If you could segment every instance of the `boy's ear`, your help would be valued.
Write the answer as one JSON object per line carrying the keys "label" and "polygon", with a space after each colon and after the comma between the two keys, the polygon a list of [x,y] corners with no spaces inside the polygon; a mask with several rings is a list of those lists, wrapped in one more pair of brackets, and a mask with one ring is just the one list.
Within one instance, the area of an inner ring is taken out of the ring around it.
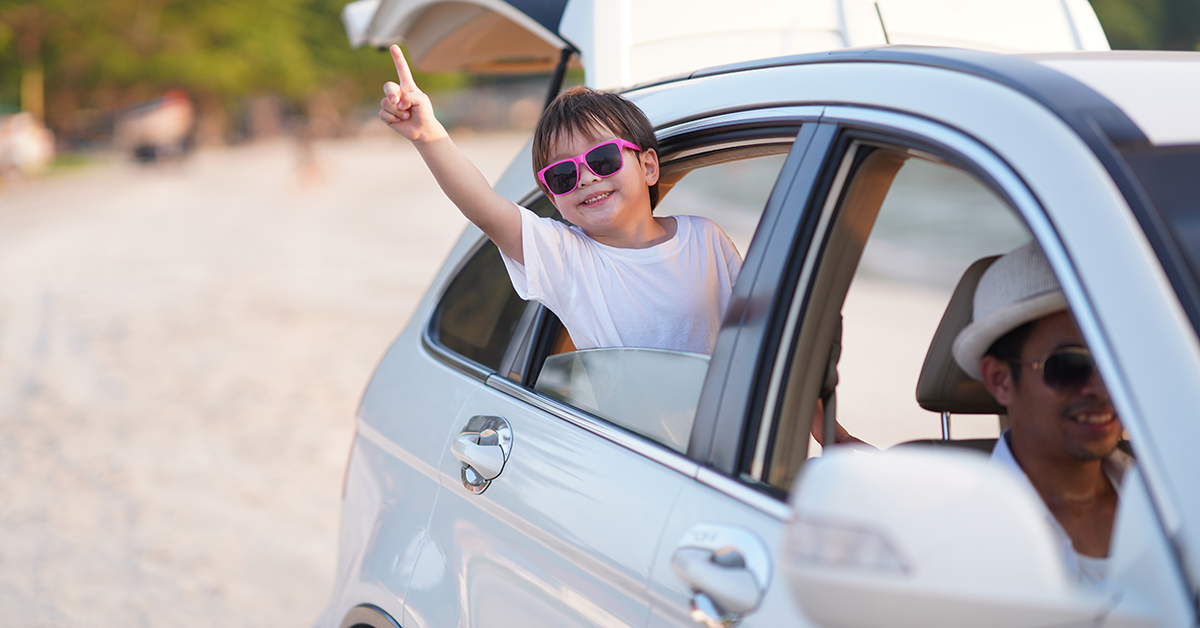
{"label": "boy's ear", "polygon": [[647,149],[641,153],[640,158],[643,168],[646,174],[646,185],[651,186],[657,183],[660,174],[658,157],[655,149]]}

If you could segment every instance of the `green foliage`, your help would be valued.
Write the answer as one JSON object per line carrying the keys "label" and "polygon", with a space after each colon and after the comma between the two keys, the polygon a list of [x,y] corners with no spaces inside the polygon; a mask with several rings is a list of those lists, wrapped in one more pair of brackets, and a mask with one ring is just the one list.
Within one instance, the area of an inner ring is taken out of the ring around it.
{"label": "green foliage", "polygon": [[[182,88],[203,101],[230,104],[256,94],[274,94],[300,104],[321,91],[336,94],[338,102],[347,104],[377,90],[393,71],[389,56],[375,50],[351,50],[341,27],[340,12],[345,0],[69,0],[0,0],[0,108],[16,93],[22,65],[32,57],[40,58],[45,65],[48,118],[61,118],[80,108],[103,110],[160,95],[169,88]],[[33,44],[21,48],[22,39]]]}
{"label": "green foliage", "polygon": [[1200,50],[1200,1],[1194,0],[1090,0],[1092,4],[1113,49],[1187,50]]}
{"label": "green foliage", "polygon": [[1112,48],[1117,49],[1155,49],[1159,47],[1160,31],[1158,27],[1162,17],[1162,0],[1091,0],[1093,8],[1101,22]]}

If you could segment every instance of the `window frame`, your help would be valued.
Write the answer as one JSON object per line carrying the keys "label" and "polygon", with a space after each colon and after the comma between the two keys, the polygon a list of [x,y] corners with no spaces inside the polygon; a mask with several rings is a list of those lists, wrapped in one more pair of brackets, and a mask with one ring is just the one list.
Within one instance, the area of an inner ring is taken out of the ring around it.
{"label": "window frame", "polygon": [[436,329],[440,314],[443,310],[443,302],[449,289],[459,277],[464,269],[474,258],[486,244],[488,240],[485,236],[478,239],[460,259],[441,286],[429,315],[422,328],[421,340],[423,348],[440,361],[460,372],[474,379],[484,382],[493,371],[487,367],[456,352],[440,343]]}
{"label": "window frame", "polygon": [[753,393],[742,403],[739,417],[736,406],[717,416],[709,463],[712,468],[778,501],[786,501],[787,495],[762,481],[765,468],[756,475],[750,469],[760,446],[774,447],[772,429],[780,399],[767,397],[772,386],[777,392],[787,373],[795,335],[806,315],[814,272],[824,258],[826,241],[852,174],[844,157],[854,141],[904,151],[961,169],[978,180],[1007,204],[1046,251],[1057,273],[1071,276],[1063,283],[1075,281],[1072,268],[1038,199],[1006,162],[981,143],[959,131],[916,116],[859,107],[830,107],[822,121],[833,126],[835,137],[827,145],[825,154],[812,154],[810,161],[820,160],[821,181],[801,206],[799,198],[788,205],[801,208],[802,217],[793,218],[798,227],[792,238],[773,238],[769,255],[780,267],[773,275],[792,280],[765,287],[752,298],[774,304],[760,352],[749,368],[756,373]]}
{"label": "window frame", "polygon": [[[801,129],[812,124],[811,119],[799,120],[791,117],[775,118],[721,116],[719,125],[706,120],[680,127],[676,132],[660,138],[661,163],[663,168],[712,155],[767,145],[787,146],[788,160],[793,152],[797,135]],[[546,349],[552,342],[551,332],[560,324],[554,314],[539,304],[532,303],[531,307],[537,310],[529,319],[529,324],[518,337],[520,346],[512,352],[513,358],[502,371],[509,382],[520,385],[528,402],[535,396],[543,408],[557,413],[563,408],[571,408],[568,421],[587,416],[590,424],[600,423],[617,429],[633,438],[644,441],[674,456],[692,457],[690,447],[687,454],[681,454],[644,436],[539,392],[533,388],[541,366],[547,356]],[[709,374],[706,378],[700,403],[703,404],[709,388],[714,385],[711,369],[720,360],[715,350]],[[772,194],[789,166],[786,159],[775,182]],[[751,254],[747,252],[742,272],[745,277]],[[765,209],[754,237],[759,237],[762,222],[768,214]],[[728,315],[722,329],[729,325]],[[503,388],[513,391],[506,383]],[[751,251],[758,245],[751,244]]]}
{"label": "window frame", "polygon": [[[437,321],[433,314],[425,327],[425,346],[444,361],[464,363],[468,374],[483,380],[487,386],[501,391],[594,434],[637,452],[675,470],[717,487],[724,492],[745,493],[739,498],[782,518],[784,513],[777,504],[743,488],[721,476],[708,473],[702,468],[703,461],[684,454],[534,390],[533,385],[547,325],[556,317],[537,302],[530,302],[514,334],[509,350],[497,371],[482,369],[437,343],[430,331]],[[771,199],[779,194],[780,183],[795,165],[797,133],[807,142],[816,124],[824,107],[777,107],[769,109],[727,113],[659,128],[662,163],[666,165],[708,154],[765,144],[788,145],[787,157],[772,188]],[[778,212],[769,213],[772,201],[768,201],[743,265],[742,277],[756,275],[755,262],[763,257],[754,253],[764,245],[755,243],[762,237],[764,221]],[[715,378],[711,364],[700,403],[715,390],[718,398],[724,377]],[[470,256],[475,254],[487,238],[482,236],[444,284],[452,283]],[[519,203],[528,207],[544,198],[539,190],[531,190]],[[727,316],[720,335],[727,335],[726,328],[736,329],[740,319]],[[712,365],[721,363],[719,338]],[[432,312],[439,312],[445,286]],[[788,179],[788,188],[794,184]]]}

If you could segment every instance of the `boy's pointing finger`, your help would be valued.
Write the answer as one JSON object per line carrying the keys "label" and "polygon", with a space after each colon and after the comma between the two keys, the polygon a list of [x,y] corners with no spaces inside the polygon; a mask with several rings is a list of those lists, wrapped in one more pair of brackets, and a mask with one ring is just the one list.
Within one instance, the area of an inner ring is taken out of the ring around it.
{"label": "boy's pointing finger", "polygon": [[413,79],[411,71],[403,54],[399,46],[394,44],[390,48],[390,52],[393,58],[401,88],[407,90],[415,89],[415,83]]}

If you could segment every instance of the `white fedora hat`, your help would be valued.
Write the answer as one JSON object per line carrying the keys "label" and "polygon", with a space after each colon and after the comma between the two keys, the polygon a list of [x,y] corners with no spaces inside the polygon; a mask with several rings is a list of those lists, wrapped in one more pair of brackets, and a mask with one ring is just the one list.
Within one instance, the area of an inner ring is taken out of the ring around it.
{"label": "white fedora hat", "polygon": [[986,270],[980,279],[974,294],[972,322],[957,334],[952,349],[955,360],[965,373],[976,380],[981,379],[980,363],[985,353],[997,339],[1023,324],[1066,309],[1067,305],[1063,292],[1044,255],[1035,242],[1031,242],[1001,257]]}

